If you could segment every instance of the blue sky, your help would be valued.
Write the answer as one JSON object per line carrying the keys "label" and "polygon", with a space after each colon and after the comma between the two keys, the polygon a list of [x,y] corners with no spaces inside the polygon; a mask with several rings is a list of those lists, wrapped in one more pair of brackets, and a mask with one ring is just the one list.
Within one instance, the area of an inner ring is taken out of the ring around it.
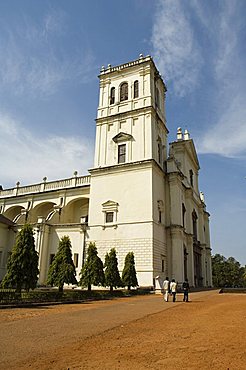
{"label": "blue sky", "polygon": [[211,215],[211,241],[213,252],[235,257],[242,264],[246,264],[245,222],[246,218],[246,78],[246,56],[245,52],[246,36],[246,2],[242,0],[181,0],[126,0],[122,1],[100,0],[0,0],[0,181],[4,188],[13,187],[18,180],[23,185],[41,181],[44,176],[51,180],[72,176],[76,169],[83,176],[93,163],[96,109],[98,102],[98,76],[101,65],[115,65],[139,58],[139,54],[152,55],[168,87],[166,104],[167,122],[170,133],[169,142],[175,139],[177,127],[187,128],[195,142],[200,162],[200,190],[204,192],[208,210]]}

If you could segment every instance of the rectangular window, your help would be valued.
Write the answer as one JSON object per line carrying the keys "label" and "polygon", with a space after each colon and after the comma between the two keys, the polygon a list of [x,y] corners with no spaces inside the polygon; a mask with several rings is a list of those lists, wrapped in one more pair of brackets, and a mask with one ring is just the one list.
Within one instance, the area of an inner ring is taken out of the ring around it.
{"label": "rectangular window", "polygon": [[165,261],[163,258],[161,262],[162,262],[162,272],[165,272]]}
{"label": "rectangular window", "polygon": [[51,265],[54,259],[55,255],[56,254],[50,254],[49,266],[50,265]]}
{"label": "rectangular window", "polygon": [[121,144],[123,145],[119,145],[118,148],[118,163],[125,163],[126,161],[126,144]]}
{"label": "rectangular window", "polygon": [[76,269],[78,266],[79,254],[78,253],[74,253],[74,256],[73,261]]}
{"label": "rectangular window", "polygon": [[162,223],[162,213],[160,209],[159,212],[159,223]]}
{"label": "rectangular window", "polygon": [[106,212],[106,223],[112,223],[113,221],[114,212]]}
{"label": "rectangular window", "polygon": [[0,267],[2,263],[2,259],[3,253],[4,252],[0,251]]}

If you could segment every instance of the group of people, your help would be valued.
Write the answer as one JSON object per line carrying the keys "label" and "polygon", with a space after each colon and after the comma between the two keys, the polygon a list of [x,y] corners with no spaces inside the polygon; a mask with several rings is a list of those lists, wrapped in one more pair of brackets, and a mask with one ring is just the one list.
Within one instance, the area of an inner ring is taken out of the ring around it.
{"label": "group of people", "polygon": [[[172,279],[171,282],[170,282],[168,277],[167,276],[163,283],[164,299],[167,303],[168,301],[170,293],[172,296],[173,302],[177,301],[176,300],[177,288],[177,284],[175,281],[175,279]],[[184,297],[183,295],[183,300],[184,302],[188,302],[189,300],[189,284],[188,279],[185,279],[185,280],[182,285],[183,291]]]}

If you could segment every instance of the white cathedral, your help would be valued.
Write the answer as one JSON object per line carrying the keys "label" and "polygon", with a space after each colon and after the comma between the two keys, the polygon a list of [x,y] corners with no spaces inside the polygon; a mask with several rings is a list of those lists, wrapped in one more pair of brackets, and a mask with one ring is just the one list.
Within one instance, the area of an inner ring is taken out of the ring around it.
{"label": "white cathedral", "polygon": [[176,140],[168,145],[167,140],[168,132],[165,115],[165,101],[166,87],[151,57],[140,55],[138,60],[116,66],[102,67],[99,77],[100,83],[99,103],[96,122],[96,135],[94,165],[87,176],[79,176],[75,172],[73,177],[55,181],[48,181],[45,177],[41,183],[21,187],[19,182],[14,188],[0,190],[0,281],[7,271],[7,260],[12,248],[17,231],[27,222],[33,226],[36,246],[39,256],[39,285],[45,284],[49,266],[58,248],[59,239],[66,234],[71,240],[73,257],[78,277],[86,256],[86,252],[89,242],[95,242],[100,258],[104,261],[105,255],[112,248],[116,248],[120,272],[122,271],[126,254],[131,251],[134,253],[139,286],[159,288],[161,280],[167,276],[181,282],[188,277],[191,286],[207,287],[212,286],[209,214],[206,210],[203,193],[199,192],[198,182],[199,164],[194,144],[187,130],[178,129]]}

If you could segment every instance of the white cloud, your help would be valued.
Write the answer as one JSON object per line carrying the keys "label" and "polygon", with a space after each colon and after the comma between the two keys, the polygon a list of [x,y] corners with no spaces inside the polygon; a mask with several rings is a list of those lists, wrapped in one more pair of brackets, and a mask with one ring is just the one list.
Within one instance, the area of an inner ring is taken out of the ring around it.
{"label": "white cloud", "polygon": [[[240,52],[242,17],[240,17],[240,9],[239,2],[235,1],[225,1],[220,9],[220,13],[217,14],[217,22],[216,27],[208,22],[202,22],[209,34],[212,42],[216,45],[215,52],[209,56],[212,61],[215,86],[213,96],[210,104],[216,106],[216,120],[213,125],[210,125],[204,134],[198,141],[199,152],[204,153],[214,153],[229,157],[246,157],[246,108],[245,103],[246,99],[245,84],[245,69],[243,57]],[[207,14],[202,12],[201,7],[198,13],[201,19],[207,18]],[[213,33],[209,32],[210,28],[213,28]]]}
{"label": "white cloud", "polygon": [[154,20],[154,24],[152,34],[153,53],[159,69],[164,76],[166,81],[172,85],[172,88],[175,94],[179,96],[183,96],[191,92],[197,85],[199,81],[199,73],[202,63],[201,52],[200,54],[199,46],[195,39],[194,34],[189,18],[184,9],[182,2],[170,0],[159,0],[157,9]]}
{"label": "white cloud", "polygon": [[93,155],[93,143],[87,138],[69,136],[71,137],[54,136],[41,138],[34,135],[25,129],[21,123],[6,115],[0,113],[0,166],[1,182],[4,187],[13,187],[17,180],[24,184],[40,182],[45,175],[51,180],[68,177],[72,177],[74,171],[77,170],[80,175],[85,175],[88,168],[92,167]]}
{"label": "white cloud", "polygon": [[[184,96],[189,94],[195,98],[196,88],[205,75],[210,88],[210,95],[205,91],[208,109],[215,111],[213,122],[203,122],[202,126],[207,130],[200,130],[200,135],[197,139],[199,153],[213,153],[228,157],[246,156],[246,112],[245,103],[246,99],[245,80],[246,75],[244,50],[245,29],[242,2],[235,0],[226,0],[222,2],[206,2],[194,0],[187,2],[179,0],[159,0],[152,33],[152,42],[158,66],[171,88],[169,90],[177,95]],[[204,45],[202,50],[199,45]]]}
{"label": "white cloud", "polygon": [[246,157],[246,116],[245,95],[239,94],[231,97],[230,102],[227,108],[222,112],[220,112],[220,116],[217,122],[211,127],[210,127],[202,137],[198,139],[198,147],[200,153],[208,153],[219,154],[228,157]]}
{"label": "white cloud", "polygon": [[33,96],[49,95],[54,93],[60,86],[63,82],[82,83],[91,78],[91,73],[94,63],[94,58],[90,50],[84,46],[77,50],[72,49],[68,53],[64,45],[69,43],[62,38],[67,36],[64,31],[66,28],[66,18],[64,13],[58,10],[52,9],[44,18],[40,24],[34,24],[31,19],[23,18],[23,23],[15,28],[11,28],[5,25],[2,21],[0,27],[0,76],[1,90],[8,89],[15,94],[23,94]]}

